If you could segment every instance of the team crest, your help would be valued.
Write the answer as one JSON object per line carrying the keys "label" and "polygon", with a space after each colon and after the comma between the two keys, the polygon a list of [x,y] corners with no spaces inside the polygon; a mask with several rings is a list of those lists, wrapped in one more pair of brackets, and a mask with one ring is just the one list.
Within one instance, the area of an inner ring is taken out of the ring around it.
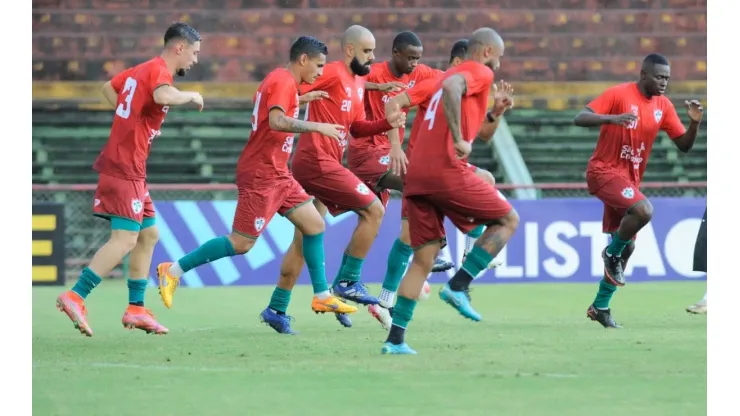
{"label": "team crest", "polygon": [[408,89],[412,88],[415,84],[415,80],[411,80],[413,81],[410,81],[407,87]]}
{"label": "team crest", "polygon": [[142,202],[138,199],[132,199],[132,201],[131,205],[133,210],[135,214],[139,214],[143,210],[143,206]]}
{"label": "team crest", "polygon": [[265,218],[261,217],[259,217],[255,219],[254,224],[255,230],[258,232],[262,230],[265,224]]}
{"label": "team crest", "polygon": [[352,97],[351,96],[351,88],[345,87],[345,91],[348,98]]}
{"label": "team crest", "polygon": [[361,100],[363,99],[364,89],[362,88],[358,88],[357,91],[357,95],[358,93],[359,100]]}
{"label": "team crest", "polygon": [[368,187],[365,184],[361,183],[357,185],[356,190],[359,193],[363,195],[369,195],[370,191]]}
{"label": "team crest", "polygon": [[379,164],[386,166],[389,165],[390,161],[390,159],[389,155],[383,155],[379,160]]}
{"label": "team crest", "polygon": [[659,123],[661,120],[663,114],[662,110],[658,109],[657,108],[654,112],[654,115],[656,123]]}
{"label": "team crest", "polygon": [[631,187],[626,187],[628,188],[624,188],[621,193],[624,198],[628,199],[632,199],[634,196],[634,189]]}

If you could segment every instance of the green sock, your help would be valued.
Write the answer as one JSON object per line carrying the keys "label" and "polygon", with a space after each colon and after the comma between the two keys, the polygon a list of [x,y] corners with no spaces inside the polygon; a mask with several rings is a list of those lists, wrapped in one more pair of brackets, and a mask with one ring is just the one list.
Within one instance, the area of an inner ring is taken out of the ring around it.
{"label": "green sock", "polygon": [[336,286],[337,285],[339,281],[341,276],[342,271],[347,261],[348,255],[345,251],[345,253],[343,253],[341,264],[334,279],[332,283],[332,287]]}
{"label": "green sock", "polygon": [[213,238],[180,259],[178,263],[184,273],[201,265],[226,257],[234,256],[235,252],[230,240],[225,236]]}
{"label": "green sock", "polygon": [[484,225],[480,225],[469,232],[467,234],[469,237],[477,239],[478,238],[482,235],[486,227]]}
{"label": "green sock", "polygon": [[607,248],[607,253],[614,256],[621,256],[622,253],[625,247],[629,244],[630,240],[623,240],[618,237],[616,233],[613,233],[611,242]]}
{"label": "green sock", "polygon": [[598,292],[594,301],[594,306],[599,309],[608,309],[610,300],[617,289],[617,287],[608,283],[602,279],[600,283]]}
{"label": "green sock", "polygon": [[357,258],[347,254],[347,259],[341,270],[339,278],[340,281],[359,282],[361,277],[361,272],[362,266],[364,259]]}
{"label": "green sock", "polygon": [[148,278],[142,279],[128,279],[127,284],[129,291],[129,304],[139,306],[143,306],[144,304],[145,293],[148,283]]}
{"label": "green sock", "polygon": [[102,279],[97,274],[87,267],[85,267],[82,271],[80,276],[78,280],[71,290],[78,294],[81,298],[85,299],[95,287],[101,283]]}
{"label": "green sock", "polygon": [[407,298],[403,296],[398,296],[396,303],[393,309],[393,314],[392,325],[400,327],[406,329],[413,317],[413,313],[416,306],[417,302],[416,300]]}
{"label": "green sock", "polygon": [[397,291],[413,251],[410,246],[403,243],[400,239],[396,239],[389,253],[387,263],[387,269],[382,286],[382,288],[394,293]]}
{"label": "green sock", "polygon": [[466,272],[474,279],[480,274],[480,272],[488,268],[488,264],[493,260],[493,256],[478,245],[475,245],[467,255],[461,268]]}
{"label": "green sock", "polygon": [[314,293],[328,292],[328,286],[326,278],[325,265],[324,240],[323,241],[324,234],[323,232],[316,235],[303,235],[303,252],[309,273]]}
{"label": "green sock", "polygon": [[287,308],[290,302],[291,295],[291,291],[276,287],[273,292],[270,302],[269,307],[275,311],[285,314],[287,312]]}

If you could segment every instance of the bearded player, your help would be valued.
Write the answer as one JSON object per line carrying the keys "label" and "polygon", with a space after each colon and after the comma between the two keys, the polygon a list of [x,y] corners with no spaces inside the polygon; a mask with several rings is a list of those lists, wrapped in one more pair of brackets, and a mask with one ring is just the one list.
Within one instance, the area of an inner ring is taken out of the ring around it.
{"label": "bearded player", "polygon": [[85,299],[104,277],[130,253],[129,304],[122,319],[123,327],[140,329],[149,333],[166,334],[169,330],[158,323],[151,312],[144,307],[144,297],[153,250],[158,238],[154,207],[146,185],[146,162],[154,139],[160,135],[160,129],[170,106],[194,103],[202,110],[203,100],[199,93],[180,91],[173,87],[173,75],[183,76],[198,60],[201,37],[195,29],[184,23],[175,23],[168,28],[164,36],[164,50],[160,56],[121,72],[103,86],[102,92],[108,102],[116,108],[109,139],[93,166],[99,175],[93,206],[93,215],[109,220],[111,228],[111,237],[97,252],[72,289],[61,294],[56,301],[57,308],[67,314],[79,331],[86,336],[93,336],[93,331],[87,321]]}
{"label": "bearded player", "polygon": [[[158,266],[161,296],[166,307],[171,307],[173,295],[182,274],[199,266],[226,257],[247,254],[276,213],[288,218],[302,234],[302,245],[314,292],[311,308],[318,313],[330,312],[353,313],[358,309],[343,303],[330,294],[325,273],[324,244],[324,220],[312,203],[312,199],[295,180],[288,169],[288,163],[292,150],[295,133],[315,132],[317,141],[336,142],[341,136],[342,125],[298,120],[299,106],[298,88],[301,83],[313,83],[322,73],[326,60],[327,46],[315,38],[304,36],[296,40],[290,49],[290,62],[287,67],[273,70],[259,86],[255,96],[250,137],[237,163],[236,179],[238,190],[238,200],[231,234],[210,240],[174,263],[163,263]],[[273,305],[273,314],[285,314],[285,306]]]}
{"label": "bearded player", "polygon": [[[387,101],[386,105],[389,109],[399,107],[403,109],[417,106],[417,115],[413,122],[408,145],[404,153],[401,145],[402,137],[401,129],[395,129],[388,132],[388,139],[391,144],[390,157],[391,161],[390,166],[393,173],[400,176],[405,174],[408,160],[415,145],[419,140],[419,132],[431,98],[438,89],[437,85],[444,73],[440,72],[439,77],[426,79]],[[368,307],[369,312],[378,320],[385,329],[390,329],[392,321],[391,312],[397,290],[412,254],[406,204],[402,200],[402,209],[401,232],[390,253],[378,305],[372,305]],[[487,114],[478,136],[482,141],[489,142],[498,127],[501,115],[513,104],[512,99],[513,89],[502,81],[501,88],[495,92],[495,108]],[[456,41],[451,51],[449,67],[453,68],[463,62],[467,54],[469,43],[467,39]],[[484,227],[480,225],[466,235],[466,247],[465,254],[471,250],[475,240],[483,233]],[[468,164],[469,168],[479,177],[493,186],[495,182],[493,175],[486,170]]]}
{"label": "bearded player", "polygon": [[458,310],[464,316],[478,322],[482,318],[470,305],[469,285],[501,250],[516,230],[519,220],[517,213],[496,189],[471,171],[466,162],[471,146],[486,118],[488,98],[504,47],[503,39],[491,28],[480,28],[469,37],[469,59],[448,71],[439,82],[423,118],[419,135],[424,138],[413,147],[404,185],[404,199],[407,206],[411,243],[414,253],[412,263],[401,283],[393,315],[393,323],[381,352],[385,354],[417,354],[405,343],[405,331],[412,318],[418,295],[440,249],[446,244],[444,218],[448,217],[464,234],[482,225],[487,227],[467,257],[461,268],[440,291],[440,298]]}
{"label": "bearded player", "polygon": [[[375,39],[371,32],[362,26],[352,26],[343,33],[341,44],[345,59],[327,64],[321,77],[314,84],[301,86],[301,93],[305,94],[313,91],[325,91],[329,96],[309,103],[306,109],[306,119],[315,122],[334,123],[344,127],[339,141],[326,141],[316,133],[301,134],[291,165],[293,175],[308,193],[316,198],[315,203],[322,217],[328,212],[335,216],[350,210],[358,213],[358,224],[345,252],[339,272],[332,286],[333,293],[339,298],[365,305],[378,303],[378,299],[370,295],[360,279],[363,262],[377,234],[385,212],[385,201],[381,201],[363,182],[342,165],[343,154],[347,145],[348,134],[355,138],[374,135],[402,125],[405,121],[405,114],[399,110],[390,112],[386,118],[373,121],[366,121],[363,107],[364,77],[369,73],[375,47]],[[293,241],[282,263],[280,277],[268,309],[288,304],[291,292],[303,267],[304,247],[300,229],[296,228]],[[292,334],[289,316],[276,316],[273,322],[267,322],[279,333]],[[343,326],[350,327],[352,322],[347,315],[338,310],[335,315]]]}
{"label": "bearded player", "polygon": [[625,285],[624,268],[634,249],[634,241],[637,234],[652,218],[654,208],[639,189],[649,156],[658,133],[664,130],[681,152],[687,152],[693,147],[703,115],[703,109],[698,100],[685,101],[685,105],[690,121],[688,128],[684,127],[671,101],[664,95],[670,76],[670,67],[666,58],[658,54],[650,54],[642,62],[639,81],[621,84],[610,88],[586,106],[574,119],[574,125],[582,127],[600,126],[599,140],[585,170],[589,193],[597,197],[604,203],[603,232],[611,235],[611,243],[603,250],[604,274],[596,298],[587,311],[587,316],[607,328],[619,328],[611,316],[609,303],[617,287]]}
{"label": "bearded player", "polygon": [[[443,72],[418,63],[424,51],[420,38],[414,33],[407,30],[398,34],[393,40],[391,60],[371,65],[371,71],[365,82],[380,87],[367,89],[364,100],[366,115],[369,119],[380,119],[385,117],[385,108],[387,101],[400,92],[398,88],[390,90],[382,86],[404,86],[408,90],[426,79],[435,78]],[[390,189],[401,192],[403,187],[403,179],[389,170],[389,166],[391,146],[384,131],[382,134],[350,140],[347,152],[348,168],[372,190],[378,194],[388,193]],[[453,267],[453,263],[437,258],[433,272],[443,272]],[[397,254],[401,248],[394,244],[388,261],[396,263],[393,267],[400,267]],[[403,125],[399,134],[403,135]],[[381,195],[381,199],[387,198]]]}

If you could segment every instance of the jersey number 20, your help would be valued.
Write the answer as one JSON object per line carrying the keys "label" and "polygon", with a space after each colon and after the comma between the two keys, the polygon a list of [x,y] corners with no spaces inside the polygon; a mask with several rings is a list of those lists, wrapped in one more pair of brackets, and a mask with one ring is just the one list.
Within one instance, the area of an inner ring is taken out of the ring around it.
{"label": "jersey number 20", "polygon": [[133,78],[130,77],[126,79],[123,90],[122,89],[121,94],[125,96],[124,101],[117,106],[116,111],[116,115],[122,118],[127,119],[129,118],[131,111],[131,105],[137,86],[137,81]]}
{"label": "jersey number 20", "polygon": [[432,97],[426,112],[425,112],[423,121],[429,121],[429,125],[428,130],[431,130],[433,127],[435,119],[435,115],[440,101],[443,93],[443,89],[438,90]]}

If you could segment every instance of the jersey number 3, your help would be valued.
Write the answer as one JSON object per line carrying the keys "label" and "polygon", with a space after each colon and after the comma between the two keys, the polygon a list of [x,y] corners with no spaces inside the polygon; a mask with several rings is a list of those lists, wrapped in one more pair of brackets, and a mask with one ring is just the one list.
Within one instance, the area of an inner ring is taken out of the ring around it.
{"label": "jersey number 3", "polygon": [[432,130],[433,126],[434,126],[435,116],[437,109],[443,93],[443,89],[441,89],[435,93],[430,100],[430,102],[426,112],[425,112],[423,121],[429,121],[429,125],[428,130]]}
{"label": "jersey number 3", "polygon": [[130,77],[126,79],[121,95],[124,95],[124,101],[119,104],[116,109],[116,115],[122,118],[127,119],[129,118],[131,111],[131,105],[137,86],[137,81],[133,78]]}

